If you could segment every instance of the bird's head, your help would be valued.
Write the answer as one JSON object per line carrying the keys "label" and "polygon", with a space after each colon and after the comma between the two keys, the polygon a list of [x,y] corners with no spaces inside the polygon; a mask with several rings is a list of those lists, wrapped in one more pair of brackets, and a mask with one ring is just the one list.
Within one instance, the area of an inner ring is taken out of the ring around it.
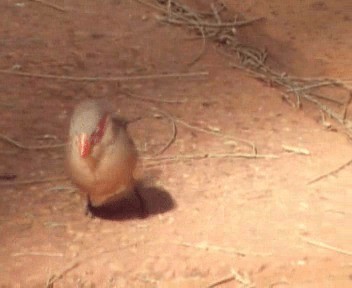
{"label": "bird's head", "polygon": [[75,143],[72,144],[77,145],[77,150],[79,151],[80,157],[85,158],[89,156],[94,146],[100,143],[105,133],[108,119],[109,113],[108,109],[100,103],[96,101],[89,100],[84,102],[77,106],[74,112],[71,120],[70,133],[71,140]]}

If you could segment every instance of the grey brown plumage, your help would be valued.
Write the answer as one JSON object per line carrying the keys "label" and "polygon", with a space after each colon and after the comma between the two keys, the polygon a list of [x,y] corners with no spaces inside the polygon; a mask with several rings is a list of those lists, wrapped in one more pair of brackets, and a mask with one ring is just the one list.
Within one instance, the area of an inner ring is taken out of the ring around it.
{"label": "grey brown plumage", "polygon": [[94,207],[98,207],[120,199],[130,193],[135,191],[135,180],[133,176],[137,163],[138,156],[135,146],[126,129],[126,121],[112,115],[112,111],[106,103],[92,100],[88,100],[83,102],[76,107],[71,118],[69,137],[70,137],[70,143],[67,152],[67,162],[72,182],[77,185],[83,194],[86,195],[88,204]]}

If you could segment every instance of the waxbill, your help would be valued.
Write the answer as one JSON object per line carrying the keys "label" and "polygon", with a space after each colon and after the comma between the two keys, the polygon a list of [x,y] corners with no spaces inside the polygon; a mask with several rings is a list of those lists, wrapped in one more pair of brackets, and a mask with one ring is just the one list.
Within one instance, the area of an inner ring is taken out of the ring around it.
{"label": "waxbill", "polygon": [[125,120],[113,115],[112,110],[106,102],[94,100],[86,100],[79,104],[74,110],[71,120],[69,134],[69,143],[67,151],[67,162],[70,175],[72,181],[80,190],[87,199],[86,213],[91,215],[92,207],[100,207],[117,201],[131,193],[135,193],[139,200],[141,211],[140,217],[145,217],[143,200],[137,190],[135,185],[134,172],[136,167],[138,156],[136,148],[126,129],[127,123]]}

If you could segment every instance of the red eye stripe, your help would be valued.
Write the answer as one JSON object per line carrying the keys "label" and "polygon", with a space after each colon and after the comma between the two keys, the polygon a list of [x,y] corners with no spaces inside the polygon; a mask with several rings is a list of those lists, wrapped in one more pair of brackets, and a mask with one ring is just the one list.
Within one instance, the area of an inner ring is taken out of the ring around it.
{"label": "red eye stripe", "polygon": [[104,134],[106,125],[107,115],[105,115],[99,122],[97,126],[95,131],[91,134],[90,139],[91,144],[94,145],[100,142]]}
{"label": "red eye stripe", "polygon": [[78,145],[79,143],[80,156],[83,158],[87,157],[90,154],[91,146],[90,140],[88,140],[87,135],[83,133],[83,134],[80,135]]}

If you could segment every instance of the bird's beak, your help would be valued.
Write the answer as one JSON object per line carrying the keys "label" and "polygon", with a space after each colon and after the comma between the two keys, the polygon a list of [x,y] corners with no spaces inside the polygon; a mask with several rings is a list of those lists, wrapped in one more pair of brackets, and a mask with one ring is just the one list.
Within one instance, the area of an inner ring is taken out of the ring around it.
{"label": "bird's beak", "polygon": [[79,135],[79,146],[80,156],[83,158],[87,157],[90,154],[91,146],[90,140],[87,134],[83,133]]}

